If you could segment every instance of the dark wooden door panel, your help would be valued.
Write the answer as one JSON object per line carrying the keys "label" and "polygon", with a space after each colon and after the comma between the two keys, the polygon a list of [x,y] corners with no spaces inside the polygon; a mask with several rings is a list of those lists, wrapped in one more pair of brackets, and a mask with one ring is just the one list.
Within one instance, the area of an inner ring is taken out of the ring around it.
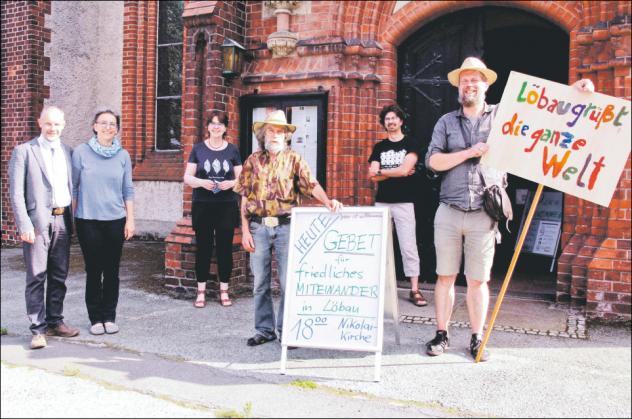
{"label": "dark wooden door panel", "polygon": [[[466,56],[480,56],[499,76],[498,81],[488,91],[488,103],[498,103],[510,69],[565,83],[568,71],[568,35],[559,28],[539,17],[520,10],[503,7],[480,7],[445,15],[427,24],[398,47],[398,102],[408,115],[403,128],[405,133],[418,139],[422,146],[421,163],[424,158],[435,124],[441,116],[458,108],[458,90],[447,81],[447,73],[459,67]],[[435,257],[433,223],[438,201],[439,179],[429,179],[423,165],[419,165],[415,177],[417,185],[414,192],[418,247],[421,259],[422,281],[435,281]],[[515,241],[515,232],[504,238],[497,251],[498,258],[507,259]],[[511,177],[509,191],[513,200],[516,188],[536,189],[533,183],[519,178]],[[403,279],[403,273],[398,268],[398,277]]]}

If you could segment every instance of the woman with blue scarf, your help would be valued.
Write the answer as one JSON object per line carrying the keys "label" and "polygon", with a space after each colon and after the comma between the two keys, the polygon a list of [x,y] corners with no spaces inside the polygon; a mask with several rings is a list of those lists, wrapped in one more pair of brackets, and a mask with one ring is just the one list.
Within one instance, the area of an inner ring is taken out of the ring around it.
{"label": "woman with blue scarf", "polygon": [[116,138],[120,125],[120,116],[110,110],[103,110],[95,115],[92,128],[95,135],[86,143],[79,145],[74,151],[72,159],[73,173],[73,199],[77,234],[84,258],[86,274],[86,284],[85,299],[88,313],[91,324],[90,333],[95,335],[116,333],[120,330],[116,322],[116,311],[119,295],[119,268],[123,242],[132,238],[134,234],[134,225],[132,165],[128,152],[121,147],[120,140]]}

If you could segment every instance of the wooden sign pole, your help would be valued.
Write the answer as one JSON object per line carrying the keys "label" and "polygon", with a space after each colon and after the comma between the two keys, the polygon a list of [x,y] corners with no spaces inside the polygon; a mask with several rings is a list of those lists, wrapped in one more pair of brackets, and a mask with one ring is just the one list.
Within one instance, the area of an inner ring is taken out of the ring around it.
{"label": "wooden sign pole", "polygon": [[482,354],[485,348],[493,329],[493,326],[503,300],[505,293],[507,289],[524,242],[530,227],[530,225],[542,193],[544,185],[542,184],[538,184],[528,215],[520,235],[510,264],[500,291],[495,304],[492,315],[487,327],[487,332],[484,337],[483,341],[478,352],[475,362],[479,363]]}

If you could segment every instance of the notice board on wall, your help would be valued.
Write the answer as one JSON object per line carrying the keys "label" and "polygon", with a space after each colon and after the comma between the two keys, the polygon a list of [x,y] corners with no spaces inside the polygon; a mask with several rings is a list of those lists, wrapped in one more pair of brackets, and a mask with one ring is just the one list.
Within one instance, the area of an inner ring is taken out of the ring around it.
{"label": "notice board on wall", "polygon": [[[563,193],[557,191],[543,192],[532,222],[524,242],[522,250],[523,252],[555,257],[557,250],[561,231],[563,207]],[[531,205],[533,194],[529,193],[524,207],[520,229],[517,236],[519,236],[525,221],[527,212]]]}
{"label": "notice board on wall", "polygon": [[293,208],[285,294],[282,370],[284,370],[286,347],[291,346],[376,352],[381,354],[385,311],[395,322],[397,338],[399,340],[397,325],[397,298],[392,249],[391,220],[388,208],[378,207],[346,207],[333,214],[325,208]]}

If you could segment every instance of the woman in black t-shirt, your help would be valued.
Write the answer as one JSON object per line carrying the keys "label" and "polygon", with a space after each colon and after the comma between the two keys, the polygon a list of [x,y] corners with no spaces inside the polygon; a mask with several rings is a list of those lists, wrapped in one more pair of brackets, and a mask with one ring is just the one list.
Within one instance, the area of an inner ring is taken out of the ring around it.
{"label": "woman in black t-shirt", "polygon": [[232,305],[228,292],[228,285],[233,266],[232,249],[234,230],[238,226],[239,218],[237,196],[232,189],[242,169],[242,161],[237,147],[225,140],[228,121],[226,114],[214,111],[207,123],[207,138],[202,142],[195,144],[191,152],[184,175],[184,182],[193,188],[192,213],[192,223],[196,239],[196,261],[195,266],[197,281],[197,295],[194,307],[205,308],[206,283],[210,278],[210,264],[214,241],[215,241],[220,285],[220,301],[223,307]]}

